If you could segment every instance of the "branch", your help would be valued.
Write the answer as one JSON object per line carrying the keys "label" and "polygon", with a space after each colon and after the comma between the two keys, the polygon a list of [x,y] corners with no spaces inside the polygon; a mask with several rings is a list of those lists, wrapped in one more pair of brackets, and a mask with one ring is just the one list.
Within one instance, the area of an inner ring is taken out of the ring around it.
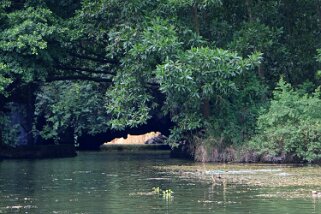
{"label": "branch", "polygon": [[105,70],[101,70],[101,71],[93,69],[81,67],[76,67],[64,65],[59,65],[55,66],[55,68],[63,70],[80,71],[88,72],[91,73],[102,74],[106,74],[115,75],[115,73],[113,72],[109,72]]}
{"label": "branch", "polygon": [[96,77],[80,76],[62,76],[58,77],[51,77],[47,78],[46,82],[62,81],[77,80],[81,80],[97,82],[101,82],[112,83],[112,80],[110,79]]}
{"label": "branch", "polygon": [[96,55],[96,57],[86,55],[82,55],[77,53],[69,52],[68,50],[68,53],[72,56],[82,59],[89,60],[102,63],[106,63],[116,65],[120,64],[119,63],[119,61],[115,59],[107,59],[100,56]]}

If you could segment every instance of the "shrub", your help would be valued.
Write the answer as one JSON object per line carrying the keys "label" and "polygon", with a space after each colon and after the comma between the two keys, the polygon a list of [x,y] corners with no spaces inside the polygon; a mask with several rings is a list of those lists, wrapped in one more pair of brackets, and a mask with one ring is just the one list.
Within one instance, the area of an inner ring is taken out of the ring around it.
{"label": "shrub", "polygon": [[257,124],[257,135],[251,140],[250,145],[262,153],[268,153],[273,155],[288,154],[293,154],[304,160],[311,162],[321,158],[321,110],[320,87],[311,95],[294,90],[291,86],[282,79],[279,82],[277,87],[273,93],[274,97],[267,111],[264,112],[259,116]]}

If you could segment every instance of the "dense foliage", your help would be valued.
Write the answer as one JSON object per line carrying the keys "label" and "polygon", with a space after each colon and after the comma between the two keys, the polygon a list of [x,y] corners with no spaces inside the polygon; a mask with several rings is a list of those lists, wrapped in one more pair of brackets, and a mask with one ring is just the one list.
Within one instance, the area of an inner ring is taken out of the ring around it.
{"label": "dense foliage", "polygon": [[254,148],[258,148],[263,153],[269,153],[273,155],[279,155],[283,153],[294,154],[308,161],[316,160],[321,158],[321,100],[320,87],[311,95],[299,93],[301,92],[293,89],[290,84],[281,79],[273,94],[273,98],[267,112],[263,113],[258,119],[258,135],[253,139],[251,143]]}
{"label": "dense foliage", "polygon": [[42,86],[37,96],[35,113],[38,120],[46,120],[45,125],[39,131],[40,136],[45,139],[52,139],[56,141],[62,140],[60,138],[66,134],[65,131],[70,132],[71,136],[76,138],[86,132],[90,134],[94,134],[105,131],[109,128],[107,123],[108,119],[107,113],[102,103],[104,103],[104,88],[98,88],[102,86],[95,84],[73,83],[65,83],[58,82]]}
{"label": "dense foliage", "polygon": [[[160,89],[166,96],[163,108],[167,112],[171,114],[171,118],[178,125],[173,131],[174,142],[178,140],[180,136],[185,132],[200,129],[208,129],[213,128],[220,132],[225,129],[221,126],[227,126],[226,121],[214,122],[224,117],[228,117],[228,114],[235,114],[240,111],[224,113],[229,108],[225,105],[231,104],[232,95],[238,93],[238,87],[236,83],[236,78],[247,71],[259,64],[261,59],[260,54],[254,54],[245,59],[243,59],[233,52],[226,51],[221,49],[197,48],[193,48],[179,55],[177,61],[168,60],[156,70],[156,77],[160,85]],[[231,136],[226,137],[231,138]]]}
{"label": "dense foliage", "polygon": [[[18,0],[1,0],[0,5],[0,142],[15,144],[21,142],[33,143],[70,141],[65,137],[69,132],[74,141],[85,133],[96,134],[129,127],[138,127],[152,118],[169,117],[175,125],[171,131],[170,141],[173,145],[196,134],[208,144],[241,145],[253,138],[257,149],[269,148],[270,153],[291,152],[307,160],[318,159],[318,134],[305,138],[303,133],[308,127],[318,132],[321,117],[313,117],[300,111],[309,111],[312,105],[319,109],[317,89],[321,82],[321,0],[313,0],[133,0],[129,1],[115,0]],[[280,117],[272,112],[290,111],[283,97],[304,119]],[[279,137],[270,137],[276,127],[284,131],[281,144]],[[293,86],[281,81],[272,97],[272,91],[281,77]],[[13,131],[8,132],[8,127],[18,127]],[[271,124],[272,117],[278,122]],[[284,136],[291,135],[291,140]]]}

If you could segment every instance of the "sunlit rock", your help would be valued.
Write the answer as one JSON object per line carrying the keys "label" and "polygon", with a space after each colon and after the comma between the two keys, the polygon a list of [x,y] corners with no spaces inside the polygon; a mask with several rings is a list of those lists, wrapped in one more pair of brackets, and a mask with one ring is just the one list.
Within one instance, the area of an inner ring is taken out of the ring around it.
{"label": "sunlit rock", "polygon": [[114,144],[162,144],[166,138],[159,132],[150,132],[145,134],[139,135],[134,135],[128,134],[126,138],[116,138],[109,142],[106,143],[104,143],[109,145]]}

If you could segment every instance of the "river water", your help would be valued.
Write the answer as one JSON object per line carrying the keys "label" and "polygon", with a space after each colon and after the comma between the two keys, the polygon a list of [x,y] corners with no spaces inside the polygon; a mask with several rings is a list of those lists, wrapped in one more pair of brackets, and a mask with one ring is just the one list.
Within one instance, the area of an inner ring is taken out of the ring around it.
{"label": "river water", "polygon": [[[292,195],[281,194],[285,187],[276,188],[247,184],[224,183],[216,185],[206,180],[197,179],[197,173],[190,177],[181,175],[188,172],[177,170],[173,172],[165,167],[172,166],[181,167],[184,171],[184,166],[199,166],[186,160],[170,159],[168,154],[154,153],[149,154],[141,153],[115,153],[93,152],[81,152],[78,157],[62,159],[34,160],[6,160],[0,161],[0,213],[106,213],[110,214],[145,213],[171,213],[175,214],[202,213],[296,213],[300,214],[311,213],[321,213],[321,197],[311,197],[309,188],[300,188],[305,194]],[[164,190],[171,189],[174,194],[165,196],[152,191],[153,187],[158,187]],[[296,185],[285,188],[296,189]],[[317,179],[321,179],[320,175],[314,175]]]}

